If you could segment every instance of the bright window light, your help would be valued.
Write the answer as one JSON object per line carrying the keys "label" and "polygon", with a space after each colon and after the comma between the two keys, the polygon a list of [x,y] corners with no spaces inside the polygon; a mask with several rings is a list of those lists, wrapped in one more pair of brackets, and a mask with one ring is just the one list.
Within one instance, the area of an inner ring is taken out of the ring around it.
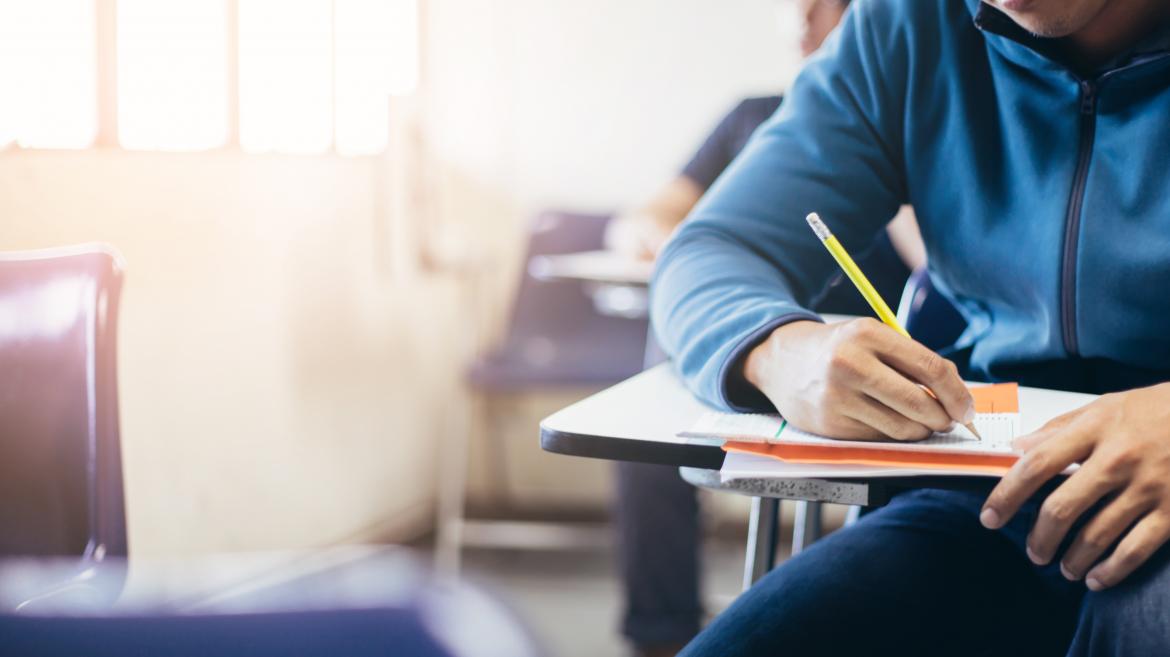
{"label": "bright window light", "polygon": [[419,50],[418,0],[388,0],[390,12],[390,29],[388,40],[390,55],[386,63],[389,72],[388,91],[393,96],[405,96],[414,92],[418,84]]}
{"label": "bright window light", "polygon": [[332,9],[330,0],[303,0],[296,2],[281,0],[239,0],[240,139],[243,150],[251,152],[314,153],[327,152],[332,142],[333,111],[332,92]]}
{"label": "bright window light", "polygon": [[334,0],[335,74],[335,106],[336,112],[335,147],[340,154],[353,155],[378,153],[387,145],[389,126],[389,99],[391,95],[410,93],[416,85],[417,71],[417,6],[415,0]]}
{"label": "bright window light", "polygon": [[384,148],[388,139],[389,105],[387,66],[391,56],[390,35],[391,19],[388,2],[376,0],[335,0],[334,19],[335,53],[335,103],[336,113],[335,148],[342,154],[362,154],[378,152]]}
{"label": "bright window light", "polygon": [[95,0],[0,0],[0,139],[0,146],[14,142],[23,147],[40,148],[78,149],[92,146],[97,130],[96,48]]}
{"label": "bright window light", "polygon": [[118,91],[119,141],[127,149],[181,151],[208,149],[223,145],[227,135],[228,109],[228,83],[226,53],[227,14],[224,0],[117,0]]}

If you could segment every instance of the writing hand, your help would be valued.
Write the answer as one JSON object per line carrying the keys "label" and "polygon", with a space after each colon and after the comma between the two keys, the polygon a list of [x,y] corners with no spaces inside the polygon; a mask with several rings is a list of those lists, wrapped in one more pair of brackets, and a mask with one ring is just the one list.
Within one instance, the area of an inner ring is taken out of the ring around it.
{"label": "writing hand", "polygon": [[[973,401],[954,364],[874,319],[869,318],[828,325],[807,321],[793,322],[780,327],[750,353],[744,364],[744,377],[763,392],[789,422],[803,430],[840,439],[875,439],[887,437],[905,441],[922,440],[935,431],[947,431],[955,421],[966,423],[974,418]],[[924,391],[923,384],[935,392],[936,398]]]}

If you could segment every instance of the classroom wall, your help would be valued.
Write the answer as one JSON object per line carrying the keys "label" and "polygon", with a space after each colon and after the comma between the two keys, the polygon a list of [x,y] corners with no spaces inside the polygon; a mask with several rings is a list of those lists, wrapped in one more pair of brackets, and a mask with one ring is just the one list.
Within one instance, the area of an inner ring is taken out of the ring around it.
{"label": "classroom wall", "polygon": [[[520,263],[524,222],[538,208],[549,206],[604,210],[633,203],[673,173],[719,116],[744,94],[771,93],[790,73],[793,51],[776,28],[773,0],[598,0],[590,3],[448,0],[425,4],[423,87],[397,119],[391,154],[378,158],[248,156],[233,150],[185,155],[97,150],[80,152],[0,151],[0,250],[23,249],[98,240],[115,244],[126,257],[127,273],[121,325],[121,407],[131,548],[137,555],[317,545],[342,541],[407,538],[429,527],[443,438],[466,429],[462,371],[469,354],[498,338]],[[536,421],[568,399],[562,394],[505,401],[493,424],[507,437],[515,493],[547,501],[604,503],[608,489],[606,464],[541,454],[536,445]],[[482,494],[488,461],[478,445],[471,495]]]}
{"label": "classroom wall", "polygon": [[230,152],[186,156],[105,150],[85,152],[11,152],[0,155],[0,249],[22,249],[97,240],[117,245],[127,265],[120,338],[121,409],[131,549],[138,554],[302,546],[390,535],[404,536],[428,525],[436,448],[455,377],[457,355],[448,342],[455,290],[443,278],[413,278],[392,272],[393,249],[378,211],[389,176],[371,159],[252,157]]}
{"label": "classroom wall", "polygon": [[549,2],[542,0],[499,0],[491,3],[452,0],[428,5],[429,47],[427,55],[434,144],[443,161],[486,185],[506,190],[526,209],[553,204],[608,210],[644,196],[679,168],[718,119],[743,96],[777,93],[792,76],[797,66],[795,3],[775,0],[596,0],[592,2]]}

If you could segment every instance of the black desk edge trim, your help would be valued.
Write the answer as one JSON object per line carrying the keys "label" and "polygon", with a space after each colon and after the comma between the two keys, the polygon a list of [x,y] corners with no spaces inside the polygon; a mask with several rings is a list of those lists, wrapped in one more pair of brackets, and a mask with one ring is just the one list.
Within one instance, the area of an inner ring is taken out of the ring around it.
{"label": "black desk edge trim", "polygon": [[659,442],[566,432],[548,428],[541,424],[541,448],[547,452],[565,455],[619,461],[637,462],[682,467],[692,467],[717,470],[722,467],[725,454],[719,446]]}

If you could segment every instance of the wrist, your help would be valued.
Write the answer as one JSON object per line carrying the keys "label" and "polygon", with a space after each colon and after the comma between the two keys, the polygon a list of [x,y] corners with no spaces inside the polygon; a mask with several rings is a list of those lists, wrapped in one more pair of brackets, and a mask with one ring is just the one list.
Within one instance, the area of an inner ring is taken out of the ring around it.
{"label": "wrist", "polygon": [[776,357],[779,352],[803,336],[808,334],[810,330],[815,330],[824,326],[819,322],[802,319],[785,324],[775,329],[759,344],[750,351],[744,361],[742,373],[743,379],[757,388],[762,390],[775,365],[780,359]]}

